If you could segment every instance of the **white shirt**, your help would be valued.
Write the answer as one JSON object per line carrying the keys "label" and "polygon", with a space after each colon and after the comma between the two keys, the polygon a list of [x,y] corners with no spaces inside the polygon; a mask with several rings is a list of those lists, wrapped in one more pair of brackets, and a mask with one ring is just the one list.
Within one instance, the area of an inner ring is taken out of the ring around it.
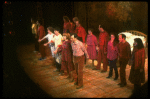
{"label": "white shirt", "polygon": [[57,46],[61,44],[62,35],[60,33],[57,37],[56,34],[53,39],[53,40],[55,43],[55,48],[57,48]]}
{"label": "white shirt", "polygon": [[49,34],[49,32],[45,37],[42,38],[46,39],[44,38],[48,38],[48,42],[50,42],[53,38],[54,34],[53,33]]}

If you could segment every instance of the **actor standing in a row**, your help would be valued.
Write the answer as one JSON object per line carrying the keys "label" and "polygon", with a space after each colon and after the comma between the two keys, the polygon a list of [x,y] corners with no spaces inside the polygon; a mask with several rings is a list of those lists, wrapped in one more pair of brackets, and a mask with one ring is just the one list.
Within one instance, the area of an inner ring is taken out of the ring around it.
{"label": "actor standing in a row", "polygon": [[[44,47],[45,40],[41,41],[43,42],[39,42],[39,49],[41,56],[42,57],[38,60],[45,60],[46,58],[45,45]],[[38,20],[37,23],[39,26],[38,31],[39,39],[38,37],[39,40],[43,38],[45,36],[45,32],[44,28],[42,24],[42,20]]]}
{"label": "actor standing in a row", "polygon": [[78,41],[79,40],[84,43],[85,43],[86,31],[85,30],[81,25],[78,18],[76,17],[74,17],[74,21],[76,25],[75,33],[76,33],[78,37]]}
{"label": "actor standing in a row", "polygon": [[62,62],[61,60],[61,72],[62,70],[61,75],[64,71],[68,71],[67,72],[69,76],[66,78],[71,80],[69,81],[72,82],[73,80],[73,72],[72,71],[74,70],[73,57],[72,46],[71,48],[70,34],[68,33],[63,33],[63,37],[62,44],[59,48],[54,51],[55,54],[59,52],[61,52],[62,57],[61,58]]}
{"label": "actor standing in a row", "polygon": [[126,40],[126,36],[124,34],[120,34],[119,37],[119,45],[118,43],[119,56],[120,70],[120,78],[121,82],[117,85],[120,85],[120,87],[124,87],[127,83],[126,82],[126,71],[125,73],[126,65],[127,65],[129,60],[131,56],[131,50],[130,45]]}
{"label": "actor standing in a row", "polygon": [[135,38],[134,41],[134,45],[133,43],[134,48],[132,53],[131,62],[131,68],[129,77],[129,81],[133,84],[134,84],[134,88],[133,92],[140,92],[139,90],[141,87],[141,83],[144,83],[145,81],[145,72],[144,68],[145,64],[145,51],[143,43],[141,39],[139,38]]}
{"label": "actor standing in a row", "polygon": [[70,21],[68,17],[67,16],[63,16],[64,25],[63,26],[63,33],[67,33],[67,29],[69,33],[74,33],[74,26],[76,25],[71,22]]}
{"label": "actor standing in a row", "polygon": [[[46,37],[48,40],[49,43],[53,38],[54,36],[54,32],[53,34],[54,30],[52,27],[48,27],[47,30],[48,34],[38,41],[40,42],[43,41]],[[54,44],[51,43],[50,42],[49,47],[51,51],[52,58],[54,58],[54,53],[53,52],[55,49]]]}
{"label": "actor standing in a row", "polygon": [[38,39],[38,35],[37,30],[38,32],[38,26],[35,20],[36,19],[32,19],[31,18],[32,25],[31,29],[32,27],[32,32],[35,46],[35,51],[33,52],[39,51],[39,44]]}
{"label": "actor standing in a row", "polygon": [[107,56],[109,64],[110,69],[109,72],[109,76],[105,78],[109,78],[112,77],[113,69],[115,70],[115,76],[114,80],[117,80],[118,78],[118,70],[116,64],[118,57],[118,46],[117,48],[118,41],[116,36],[114,35],[116,34],[111,33],[111,39],[108,43],[107,50]]}
{"label": "actor standing in a row", "polygon": [[96,49],[100,50],[98,52],[98,58],[97,59],[98,63],[95,69],[94,67],[93,70],[100,70],[101,68],[101,62],[103,59],[103,70],[100,72],[102,73],[107,71],[108,60],[107,59],[107,45],[109,40],[109,36],[107,32],[99,25],[99,28],[98,28],[100,32],[99,37],[99,48]]}
{"label": "actor standing in a row", "polygon": [[93,34],[93,29],[89,28],[88,31],[88,33],[86,41],[87,53],[88,51],[89,59],[93,60],[92,61],[92,65],[94,68],[94,60],[97,60],[97,52],[96,47],[98,47],[98,44],[96,36]]}
{"label": "actor standing in a row", "polygon": [[71,44],[73,52],[73,60],[76,73],[74,74],[76,74],[74,78],[75,79],[75,83],[74,84],[78,86],[76,88],[78,89],[82,87],[83,87],[83,69],[85,58],[85,54],[87,59],[89,58],[89,57],[87,52],[83,43],[76,38],[78,38],[77,34],[72,34],[71,37],[71,42],[72,40]]}
{"label": "actor standing in a row", "polygon": [[[61,46],[62,41],[61,43],[62,37],[62,36],[59,31],[61,30],[57,27],[55,29],[54,27],[54,32],[55,34],[53,38],[50,42],[43,44],[46,46],[48,45],[46,44],[53,43],[55,46],[55,51],[59,46],[60,44]],[[55,60],[56,68],[55,72],[60,72],[61,66],[61,53],[58,53],[53,56],[55,56]]]}

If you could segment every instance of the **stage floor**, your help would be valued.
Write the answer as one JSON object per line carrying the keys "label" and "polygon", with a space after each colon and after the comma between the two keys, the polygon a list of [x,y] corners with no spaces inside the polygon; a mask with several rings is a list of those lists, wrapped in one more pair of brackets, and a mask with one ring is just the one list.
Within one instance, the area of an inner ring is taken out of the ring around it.
{"label": "stage floor", "polygon": [[[39,61],[38,58],[40,58],[40,56],[36,51],[34,54],[34,44],[31,44],[27,45],[23,45],[18,47],[17,50],[17,55],[20,62],[28,76],[42,89],[47,93],[53,97],[56,98],[86,98],[125,98],[129,97],[132,93],[133,87],[134,85],[130,83],[128,79],[129,77],[131,67],[128,64],[126,68],[126,74],[127,84],[126,86],[122,88],[117,85],[120,81],[120,76],[118,80],[114,81],[114,71],[113,73],[113,77],[109,79],[105,78],[108,76],[109,67],[108,70],[106,73],[100,73],[100,71],[98,71],[92,70],[91,63],[90,59],[88,62],[88,65],[85,65],[83,69],[83,88],[79,89],[76,89],[76,87],[74,84],[74,82],[70,83],[68,79],[64,79],[68,76],[66,75],[62,76],[58,75],[60,73],[56,72],[52,72],[57,68],[53,65],[53,63],[51,59],[51,54],[49,49],[48,46],[46,47],[47,59],[43,61]],[[148,80],[148,59],[146,59],[145,68],[145,76],[147,82]],[[94,62],[94,63],[96,67],[97,61]],[[118,72],[119,70],[121,68],[118,68]]]}

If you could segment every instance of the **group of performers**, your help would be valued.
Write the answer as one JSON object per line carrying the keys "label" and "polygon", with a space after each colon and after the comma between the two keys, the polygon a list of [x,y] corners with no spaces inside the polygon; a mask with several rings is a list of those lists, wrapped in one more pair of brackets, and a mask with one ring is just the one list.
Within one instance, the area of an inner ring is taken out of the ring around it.
{"label": "group of performers", "polygon": [[[126,81],[126,74],[125,70],[128,63],[130,60],[131,70],[129,78],[129,81],[134,84],[134,90],[137,90],[145,80],[144,68],[145,60],[145,52],[143,44],[141,39],[139,38],[134,39],[134,49],[132,53],[131,52],[130,44],[126,41],[126,37],[124,34],[120,34],[119,36],[113,33],[108,34],[106,30],[102,27],[99,25],[98,29],[100,30],[98,41],[97,38],[93,33],[93,29],[91,28],[88,29],[88,35],[85,30],[80,23],[79,19],[76,17],[73,18],[73,22],[70,22],[69,18],[66,16],[63,17],[64,22],[63,29],[63,34],[60,33],[60,29],[58,27],[54,28],[52,27],[48,27],[47,30],[48,33],[45,37],[45,31],[43,26],[41,20],[37,21],[38,26],[39,26],[37,31],[39,47],[39,51],[42,57],[38,60],[45,60],[46,58],[45,50],[45,46],[49,45],[51,52],[52,57],[56,67],[56,70],[53,72],[60,72],[59,75],[63,75],[66,70],[68,74],[67,80],[68,78],[70,82],[75,82],[74,85],[77,85],[77,89],[82,88],[83,86],[83,69],[85,62],[86,64],[85,60],[89,59],[93,60],[92,61],[93,70],[101,70],[101,73],[107,72],[107,68],[108,64],[110,66],[109,73],[108,78],[112,77],[113,72],[113,68],[115,72],[115,76],[114,80],[117,80],[119,76],[118,73],[118,69],[116,65],[117,59],[119,62],[120,66],[120,81],[119,86],[122,87],[126,86],[127,82]],[[94,60],[97,60],[98,63],[97,66],[94,66]],[[103,60],[103,70],[101,67],[101,63]],[[47,37],[48,41],[46,44],[45,38]]]}

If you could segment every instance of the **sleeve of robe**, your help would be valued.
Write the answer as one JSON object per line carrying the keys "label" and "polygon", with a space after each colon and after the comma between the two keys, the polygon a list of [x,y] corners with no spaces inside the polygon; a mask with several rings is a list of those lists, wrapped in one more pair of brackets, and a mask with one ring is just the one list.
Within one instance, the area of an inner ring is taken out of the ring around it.
{"label": "sleeve of robe", "polygon": [[145,65],[145,52],[144,48],[136,52],[135,53],[135,69],[142,69]]}
{"label": "sleeve of robe", "polygon": [[107,53],[107,44],[108,46],[109,36],[107,32],[106,32],[105,36],[104,45],[104,53]]}
{"label": "sleeve of robe", "polygon": [[86,32],[84,28],[81,28],[80,32],[81,32],[83,43],[85,43]]}
{"label": "sleeve of robe", "polygon": [[94,38],[94,43],[96,47],[98,44],[96,36],[92,37]]}
{"label": "sleeve of robe", "polygon": [[39,39],[42,39],[45,35],[45,31],[43,26],[40,26],[39,29]]}
{"label": "sleeve of robe", "polygon": [[74,25],[71,21],[70,24],[70,30],[69,28],[70,32],[71,33],[75,33],[75,23]]}
{"label": "sleeve of robe", "polygon": [[63,33],[67,32],[68,29],[69,31],[71,26],[70,22],[66,23],[63,24],[67,26],[65,27],[63,27]]}

